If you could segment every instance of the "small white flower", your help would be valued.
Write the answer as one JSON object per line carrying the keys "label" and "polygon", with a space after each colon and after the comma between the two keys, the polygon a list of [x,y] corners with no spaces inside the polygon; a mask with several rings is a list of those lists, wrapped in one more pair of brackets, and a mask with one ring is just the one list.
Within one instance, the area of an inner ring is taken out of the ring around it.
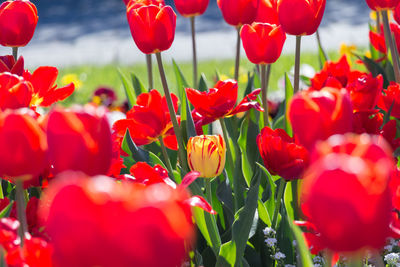
{"label": "small white flower", "polygon": [[295,240],[292,241],[293,246],[297,246],[297,241]]}
{"label": "small white flower", "polygon": [[267,236],[272,236],[276,234],[276,231],[273,229],[269,227],[266,227],[263,231],[264,235]]}
{"label": "small white flower", "polygon": [[284,267],[297,267],[295,265],[289,264],[285,264]]}
{"label": "small white flower", "polygon": [[388,263],[386,264],[392,265],[396,265],[398,262],[400,257],[398,253],[392,253],[385,255],[384,260]]}
{"label": "small white flower", "polygon": [[384,248],[386,251],[391,252],[393,251],[393,246],[391,245],[386,245]]}
{"label": "small white flower", "polygon": [[271,248],[275,246],[277,242],[277,239],[273,238],[267,238],[265,241],[266,245]]}
{"label": "small white flower", "polygon": [[278,260],[286,258],[286,255],[285,254],[281,252],[278,252],[272,257],[276,260]]}
{"label": "small white flower", "polygon": [[393,238],[387,238],[387,243],[388,243],[393,246],[397,245],[397,241]]}
{"label": "small white flower", "polygon": [[323,264],[324,261],[322,257],[319,256],[315,256],[313,259],[313,263],[315,264],[320,263],[318,264]]}

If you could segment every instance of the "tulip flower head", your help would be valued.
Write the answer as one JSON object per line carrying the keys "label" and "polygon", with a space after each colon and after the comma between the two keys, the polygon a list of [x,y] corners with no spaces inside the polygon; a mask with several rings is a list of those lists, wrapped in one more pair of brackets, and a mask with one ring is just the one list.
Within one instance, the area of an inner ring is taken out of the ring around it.
{"label": "tulip flower head", "polygon": [[19,47],[26,46],[32,38],[38,21],[38,18],[36,6],[28,0],[15,0],[11,1],[7,1],[3,2],[0,6],[0,44],[4,46],[13,47]]}
{"label": "tulip flower head", "polygon": [[1,113],[0,114],[0,176],[8,177],[12,180],[17,179],[29,180],[40,174],[45,168],[47,164],[47,148],[48,148],[45,134],[39,125],[35,118],[35,114],[30,110],[20,109],[22,110],[7,110]]}
{"label": "tulip flower head", "polygon": [[326,0],[279,0],[278,3],[278,14],[280,23],[283,29],[287,34],[299,36],[302,35],[310,35],[316,32],[320,24],[325,10]]}
{"label": "tulip flower head", "polygon": [[373,10],[377,11],[384,10],[390,10],[395,8],[400,2],[400,0],[366,0],[367,5]]}
{"label": "tulip flower head", "polygon": [[112,142],[110,125],[103,110],[94,108],[92,109],[87,108],[65,109],[56,108],[50,112],[48,116],[46,129],[49,146],[49,155],[50,161],[54,168],[53,172],[57,174],[67,170],[81,171],[89,175],[106,174],[110,168],[112,153]]}
{"label": "tulip flower head", "polygon": [[197,125],[205,125],[218,119],[224,117],[229,117],[241,112],[244,112],[252,108],[263,111],[259,103],[255,100],[260,92],[260,88],[255,90],[249,94],[235,107],[238,93],[238,83],[234,80],[226,80],[224,81],[219,81],[215,84],[214,88],[210,88],[208,92],[203,92],[190,88],[186,88],[188,99],[194,107],[193,114]]}
{"label": "tulip flower head", "polygon": [[202,197],[191,197],[184,187],[199,175],[195,173],[189,173],[183,180],[181,185],[175,188],[163,183],[147,185],[124,181],[118,182],[105,176],[89,177],[85,176],[80,173],[63,173],[47,189],[40,206],[39,215],[43,222],[54,247],[53,259],[56,266],[65,267],[103,266],[108,267],[139,266],[157,267],[158,266],[173,267],[181,265],[187,253],[187,246],[191,246],[194,240],[195,234],[192,217],[191,206],[197,205]]}
{"label": "tulip flower head", "polygon": [[400,118],[400,85],[394,82],[391,82],[387,89],[383,90],[380,98],[378,104],[378,106],[386,112],[390,111],[390,115],[396,117],[396,118]]}
{"label": "tulip flower head", "polygon": [[176,14],[170,6],[154,5],[153,4],[147,5],[137,5],[133,4],[128,6],[127,11],[127,17],[133,39],[138,47],[143,53],[148,54],[157,53],[166,50],[170,48],[174,39],[176,24]]}
{"label": "tulip flower head", "polygon": [[174,0],[174,1],[176,8],[181,15],[185,17],[191,17],[201,15],[205,12],[209,3],[209,0]]}
{"label": "tulip flower head", "polygon": [[254,22],[256,18],[260,0],[217,0],[217,3],[222,13],[224,20],[229,24],[233,26],[239,27],[245,24],[250,24]]}
{"label": "tulip flower head", "polygon": [[352,131],[353,127],[353,110],[349,94],[345,89],[339,89],[326,87],[318,91],[301,91],[295,95],[289,104],[288,115],[293,128],[293,132],[303,146],[311,151],[316,141],[326,139],[332,135],[337,134],[341,134]]}
{"label": "tulip flower head", "polygon": [[225,166],[226,154],[226,145],[224,139],[219,135],[202,135],[200,136],[191,137],[188,142],[187,149],[187,155],[189,166],[191,170],[199,172],[201,177],[206,178],[213,178],[221,174]]}
{"label": "tulip flower head", "polygon": [[257,144],[265,166],[271,174],[280,176],[287,180],[299,179],[308,164],[308,151],[303,147],[295,143],[294,138],[292,138],[282,129],[277,129],[273,130],[266,126],[257,137]]}
{"label": "tulip flower head", "polygon": [[20,108],[29,107],[32,99],[33,88],[31,83],[28,82],[21,77],[17,75],[12,74],[8,72],[0,73],[0,110],[11,109],[16,109]]}
{"label": "tulip flower head", "polygon": [[260,0],[259,6],[256,19],[255,18],[255,22],[259,22],[272,24],[279,25],[278,10],[278,0]]}
{"label": "tulip flower head", "polygon": [[392,211],[391,194],[389,186],[389,180],[394,174],[395,166],[390,149],[386,142],[381,142],[377,136],[349,134],[345,135],[336,135],[331,137],[325,142],[318,143],[312,156],[311,164],[304,176],[301,192],[302,210],[309,223],[313,223],[320,245],[336,252],[355,252],[366,248],[381,249],[390,233],[389,225]]}
{"label": "tulip flower head", "polygon": [[280,57],[282,50],[284,44],[286,39],[286,35],[281,26],[273,25],[266,23],[256,23],[256,22],[250,25],[247,24],[242,27],[241,32],[241,36],[243,44],[244,49],[248,58],[252,63],[257,64],[269,64],[273,63]]}

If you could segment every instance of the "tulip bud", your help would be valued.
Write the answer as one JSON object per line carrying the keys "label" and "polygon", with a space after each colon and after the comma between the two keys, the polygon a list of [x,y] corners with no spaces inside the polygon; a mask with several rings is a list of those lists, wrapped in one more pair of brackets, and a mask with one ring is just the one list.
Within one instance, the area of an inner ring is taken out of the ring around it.
{"label": "tulip bud", "polygon": [[259,4],[260,0],[216,0],[219,7],[226,22],[231,25],[237,27],[246,24],[250,24],[254,22],[256,18]]}
{"label": "tulip bud", "polygon": [[223,170],[225,165],[226,153],[226,147],[224,139],[219,135],[202,135],[200,136],[191,137],[188,142],[187,149],[187,155],[189,166],[191,170],[199,172],[201,177],[208,178],[212,178],[217,176],[221,174]]}
{"label": "tulip bud", "polygon": [[4,46],[15,47],[19,47],[26,46],[32,38],[35,30],[38,19],[37,10],[34,4],[27,0],[15,0],[13,1],[7,1],[3,2],[0,6],[0,44]]}
{"label": "tulip bud", "polygon": [[395,164],[388,144],[376,136],[347,134],[331,136],[327,141],[318,143],[311,158],[312,163],[304,176],[301,192],[302,210],[309,223],[314,224],[314,231],[318,233],[317,237],[322,246],[336,252],[354,252],[364,248],[380,249],[385,243],[386,238],[391,234],[389,226],[392,212],[391,194],[389,186],[389,182],[395,171]]}
{"label": "tulip bud", "polygon": [[280,26],[273,25],[266,23],[254,23],[250,25],[247,24],[242,27],[241,32],[241,36],[243,44],[244,49],[249,60],[250,61],[255,64],[269,64],[273,63],[280,57],[282,50],[284,44],[286,39],[286,35]]}
{"label": "tulip bud", "polygon": [[287,34],[299,36],[300,35],[310,35],[315,33],[320,24],[325,10],[326,0],[316,0],[312,1],[304,0],[281,0],[278,4],[278,12],[279,20],[281,24],[283,29]]}
{"label": "tulip bud", "polygon": [[209,3],[209,0],[174,0],[176,8],[181,15],[185,17],[191,17],[201,15],[205,12]]}
{"label": "tulip bud", "polygon": [[105,115],[100,113],[100,110],[95,111],[85,110],[69,110],[55,109],[49,114],[47,124],[47,137],[50,149],[49,152],[50,161],[54,168],[55,174],[68,170],[82,171],[89,175],[106,174],[109,169],[111,163],[112,149],[111,131],[109,123]]}
{"label": "tulip bud", "polygon": [[176,14],[170,6],[161,6],[152,5],[136,7],[133,4],[127,7],[127,17],[133,39],[138,47],[143,53],[148,54],[157,53],[166,50],[170,48],[174,39],[176,24]]}
{"label": "tulip bud", "polygon": [[24,179],[30,179],[39,174],[44,170],[47,162],[47,144],[45,134],[36,121],[29,113],[22,113],[25,112],[21,110],[15,111],[8,110],[0,114],[0,176],[7,176],[12,179],[20,177]]}

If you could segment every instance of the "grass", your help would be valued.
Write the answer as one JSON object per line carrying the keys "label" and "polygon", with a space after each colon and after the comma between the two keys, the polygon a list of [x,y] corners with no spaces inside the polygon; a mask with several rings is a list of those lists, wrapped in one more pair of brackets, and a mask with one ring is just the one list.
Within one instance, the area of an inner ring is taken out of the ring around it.
{"label": "grass", "polygon": [[[94,90],[100,87],[109,87],[114,89],[118,96],[120,103],[125,99],[125,94],[118,71],[119,70],[128,78],[130,73],[135,73],[146,87],[147,85],[147,73],[145,64],[136,64],[129,66],[110,65],[101,66],[89,65],[84,65],[62,68],[59,75],[58,84],[60,86],[71,81],[77,81],[81,85],[68,100],[65,104],[75,103],[84,104],[89,101]],[[215,84],[217,69],[223,79],[233,77],[233,72],[234,60],[209,60],[199,62],[199,73],[204,73],[211,88]],[[278,81],[283,78],[284,73],[289,72],[294,64],[294,55],[282,55],[278,61],[273,64],[271,74],[269,90],[273,91],[278,89]],[[239,83],[240,89],[243,91],[247,81],[247,73],[254,70],[254,65],[245,58],[241,58],[241,65]],[[320,65],[317,54],[312,53],[303,53],[301,57],[301,63],[310,65],[316,70],[320,70]],[[172,67],[172,62],[164,61],[164,65],[171,91],[176,91],[176,82],[174,73]],[[177,62],[190,85],[192,81],[192,66],[191,62]],[[162,91],[158,70],[154,58],[153,65],[153,72],[155,85],[155,89]],[[338,60],[338,54],[333,52],[328,55],[333,60]]]}

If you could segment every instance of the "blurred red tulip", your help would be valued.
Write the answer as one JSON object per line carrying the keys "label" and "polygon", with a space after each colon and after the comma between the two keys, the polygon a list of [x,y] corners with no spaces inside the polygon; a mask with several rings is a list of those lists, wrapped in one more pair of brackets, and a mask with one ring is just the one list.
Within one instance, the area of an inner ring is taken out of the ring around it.
{"label": "blurred red tulip", "polygon": [[33,112],[28,110],[7,110],[7,111],[0,113],[0,176],[7,177],[13,180],[17,179],[28,180],[40,174],[46,166],[47,162],[47,148],[46,135],[29,112]]}
{"label": "blurred red tulip", "polygon": [[303,147],[295,143],[294,137],[292,138],[282,129],[277,129],[273,130],[266,126],[257,137],[257,144],[265,166],[272,175],[278,175],[282,177],[286,180],[292,180],[301,178],[302,173],[308,164],[308,151]]}
{"label": "blurred red tulip", "polygon": [[68,170],[82,171],[89,175],[106,174],[108,171],[111,163],[112,149],[111,131],[109,123],[102,109],[97,109],[92,110],[86,109],[65,109],[56,108],[49,113],[46,128],[49,147],[49,155],[50,161],[54,168],[53,172],[56,174]]}
{"label": "blurred red tulip", "polygon": [[[375,49],[380,52],[384,54],[388,53],[387,52],[387,49],[385,39],[383,27],[383,25],[381,25],[381,29],[380,33],[378,33],[371,31],[369,32],[369,36],[370,42]],[[390,23],[390,28],[395,40],[395,42],[397,46],[397,50],[400,54],[400,26],[396,23]]]}
{"label": "blurred red tulip", "polygon": [[400,2],[400,0],[366,0],[367,5],[373,10],[378,11],[386,9],[394,9]]}
{"label": "blurred red tulip", "polygon": [[393,16],[394,18],[398,25],[399,23],[400,25],[400,2],[395,8],[393,12]]}
{"label": "blurred red tulip", "polygon": [[32,85],[21,77],[16,75],[14,75],[8,72],[3,72],[5,73],[0,73],[0,110],[11,109],[16,109],[25,107],[29,107],[32,98],[32,94],[33,90]]}
{"label": "blurred red tulip", "polygon": [[280,57],[282,50],[284,44],[286,39],[286,34],[281,28],[281,26],[272,25],[267,23],[254,23],[250,25],[247,24],[242,27],[241,32],[241,36],[243,44],[244,49],[249,60],[250,61],[255,64],[269,64],[273,63]]}
{"label": "blurred red tulip", "polygon": [[209,0],[174,0],[174,1],[176,8],[181,15],[185,17],[191,17],[201,15],[205,12],[208,6],[209,2]]}
{"label": "blurred red tulip", "polygon": [[32,38],[35,30],[38,19],[37,10],[34,4],[27,0],[15,0],[11,1],[7,1],[3,2],[0,6],[0,44],[4,46],[17,47],[26,46]]}
{"label": "blurred red tulip", "polygon": [[382,92],[383,88],[383,79],[382,75],[379,75],[375,78],[372,74],[364,74],[359,77],[353,81],[349,80],[349,82],[346,88],[350,94],[351,101],[355,112],[360,111],[366,111],[370,110],[375,109]]}
{"label": "blurred red tulip", "polygon": [[160,5],[164,6],[165,4],[164,0],[122,0],[124,1],[126,6],[127,6],[127,9],[133,8],[137,8],[142,6],[155,5],[159,6]]}
{"label": "blurred red tulip", "polygon": [[312,156],[312,162],[303,179],[301,198],[303,212],[309,222],[313,224],[318,234],[321,245],[335,252],[352,252],[368,248],[378,249],[382,248],[390,234],[389,224],[391,219],[392,206],[391,201],[391,193],[388,184],[395,171],[395,165],[390,149],[386,143],[379,142],[379,138],[375,136],[347,134],[349,135],[336,135],[331,137],[325,142],[319,142]]}
{"label": "blurred red tulip", "polygon": [[157,53],[169,49],[174,39],[176,24],[176,15],[171,7],[169,6],[144,5],[136,8],[134,4],[127,7],[127,17],[133,39],[140,50],[146,54]]}
{"label": "blurred red tulip", "polygon": [[387,89],[383,90],[380,98],[378,104],[379,107],[386,112],[390,111],[390,115],[400,119],[400,85],[394,82],[391,82]]}
{"label": "blurred red tulip", "polygon": [[[118,121],[114,123],[113,128],[121,142],[128,128],[133,141],[139,146],[149,144],[158,140],[159,136],[163,138],[166,146],[171,149],[177,150],[177,143],[167,105],[166,98],[161,96],[161,95],[158,91],[153,89],[148,93],[143,93],[137,97],[137,101],[130,111],[127,112],[127,118]],[[178,99],[174,94],[170,94],[173,101],[175,112],[178,108]]]}
{"label": "blurred red tulip", "polygon": [[351,102],[348,92],[344,89],[340,89],[326,87],[318,91],[302,91],[296,94],[291,101],[287,112],[295,135],[301,144],[308,149],[311,149],[317,140],[326,140],[329,136],[336,134],[341,134],[352,131],[353,127],[353,115]]}
{"label": "blurred red tulip", "polygon": [[229,24],[233,26],[239,27],[245,24],[250,24],[254,22],[256,18],[260,0],[217,0],[217,3],[222,13],[224,20]]}
{"label": "blurred red tulip", "polygon": [[272,24],[279,25],[278,10],[278,0],[260,0],[259,6],[256,19],[255,18],[255,22],[267,23]]}
{"label": "blurred red tulip", "polygon": [[227,117],[232,116],[238,113],[247,111],[254,108],[260,111],[264,111],[256,100],[259,93],[260,93],[260,89],[255,90],[249,94],[235,107],[238,94],[238,83],[234,80],[226,80],[224,81],[219,81],[215,84],[214,88],[210,88],[208,92],[203,92],[190,88],[186,88],[187,98],[194,107],[193,113],[196,114],[196,124],[205,125],[223,117]]}
{"label": "blurred red tulip", "polygon": [[58,69],[54,67],[46,66],[41,66],[35,70],[32,74],[28,72],[24,72],[24,78],[32,84],[33,88],[33,96],[31,101],[31,105],[36,106],[40,106],[47,107],[54,103],[65,99],[72,94],[75,88],[73,82],[66,86],[59,88],[58,89],[55,83],[58,75]]}
{"label": "blurred red tulip", "polygon": [[24,70],[24,60],[22,56],[19,57],[17,61],[15,61],[14,57],[11,55],[7,55],[5,56],[0,56],[0,73],[7,72],[11,72],[9,73],[15,74],[19,76],[23,76]]}
{"label": "blurred red tulip", "polygon": [[278,3],[278,14],[280,23],[283,29],[287,34],[299,36],[300,35],[310,35],[315,33],[318,28],[320,24],[325,10],[326,0],[315,0],[311,1],[307,0],[279,0]]}
{"label": "blurred red tulip", "polygon": [[139,162],[135,164],[130,168],[130,173],[131,173],[133,177],[132,181],[138,183],[149,185],[160,183],[164,183],[174,188],[176,188],[176,184],[169,178],[168,171],[163,168],[159,165],[156,165],[153,167],[144,162]]}
{"label": "blurred red tulip", "polygon": [[163,183],[154,184],[146,186],[141,184],[122,182],[117,182],[106,177],[85,177],[77,173],[64,173],[47,189],[43,199],[40,213],[45,223],[47,232],[52,241],[54,248],[53,260],[56,266],[62,267],[73,266],[77,267],[96,266],[111,267],[134,266],[156,266],[172,267],[179,266],[189,251],[185,249],[191,246],[195,234],[189,201],[189,195],[185,190],[175,189]]}

